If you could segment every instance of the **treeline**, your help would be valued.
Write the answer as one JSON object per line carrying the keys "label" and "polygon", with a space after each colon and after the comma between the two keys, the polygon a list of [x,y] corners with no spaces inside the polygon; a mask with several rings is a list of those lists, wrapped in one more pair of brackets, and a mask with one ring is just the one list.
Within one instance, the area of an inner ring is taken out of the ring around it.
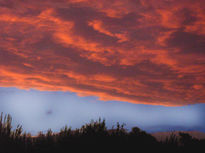
{"label": "treeline", "polygon": [[152,152],[173,152],[173,153],[189,151],[198,152],[202,152],[205,147],[205,140],[200,140],[192,138],[189,134],[185,133],[180,133],[178,138],[175,134],[172,135],[164,141],[158,141],[151,135],[142,130],[135,126],[129,133],[124,127],[124,125],[117,123],[116,128],[111,129],[107,129],[106,125],[105,120],[92,121],[87,124],[82,126],[80,129],[72,130],[66,126],[57,133],[53,133],[50,129],[45,134],[40,131],[37,136],[33,137],[28,133],[22,133],[23,131],[21,126],[17,126],[17,128],[12,130],[11,123],[12,119],[10,115],[5,115],[1,114],[0,119],[0,153],[63,153],[83,151],[84,152],[143,152],[147,151]]}

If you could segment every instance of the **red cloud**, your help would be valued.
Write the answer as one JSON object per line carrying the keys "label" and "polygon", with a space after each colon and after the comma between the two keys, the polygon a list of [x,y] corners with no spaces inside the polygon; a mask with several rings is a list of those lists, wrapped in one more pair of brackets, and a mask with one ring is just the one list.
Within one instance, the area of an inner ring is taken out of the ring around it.
{"label": "red cloud", "polygon": [[35,0],[19,1],[3,0],[0,3],[0,72],[0,86],[5,87],[9,87],[13,86],[25,89],[34,88],[40,90],[53,90],[72,91],[84,96],[88,95],[97,96],[103,100],[116,100],[148,104],[172,106],[199,103],[204,103],[205,93],[205,44],[205,4],[204,0],[183,0],[179,1],[175,0],[137,0],[113,0],[109,1],[105,0],[100,1],[94,0],[49,0],[45,1]]}

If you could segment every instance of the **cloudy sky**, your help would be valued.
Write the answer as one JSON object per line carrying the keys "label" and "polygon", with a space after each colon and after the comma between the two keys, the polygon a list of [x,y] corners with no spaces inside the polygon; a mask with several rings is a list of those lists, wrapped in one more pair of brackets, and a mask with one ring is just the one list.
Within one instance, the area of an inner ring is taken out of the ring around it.
{"label": "cloudy sky", "polygon": [[[205,88],[205,0],[199,0],[93,0],[10,0],[0,0],[0,100],[0,111],[12,113],[11,106],[16,108],[13,112],[18,109],[19,113],[14,113],[14,118],[20,121],[29,116],[30,110],[34,104],[36,108],[36,116],[43,105],[48,116],[58,117],[55,125],[57,127],[60,113],[69,113],[69,108],[75,107],[83,111],[85,115],[77,111],[71,113],[73,124],[79,125],[88,119],[112,112],[108,118],[114,121],[128,121],[131,126],[140,123],[142,127],[148,128],[147,122],[151,123],[156,119],[150,120],[149,114],[153,110],[158,112],[158,116],[170,113],[181,121],[175,121],[175,126],[179,126],[188,117],[195,121],[188,124],[194,127],[199,124],[201,110],[204,106]],[[45,127],[40,119],[28,124],[38,124],[39,128]],[[178,116],[174,111],[186,107],[185,111],[179,111]],[[141,113],[142,118],[135,119],[136,113]],[[124,106],[130,114],[122,113]],[[46,117],[47,123],[46,129],[51,122]],[[163,108],[163,112],[157,111],[158,107]],[[60,108],[56,113],[52,108]],[[74,121],[79,114],[79,119]],[[158,121],[162,123],[165,119]],[[93,111],[93,115],[88,115]],[[184,127],[189,126],[184,123]],[[45,93],[46,97],[41,95]]]}

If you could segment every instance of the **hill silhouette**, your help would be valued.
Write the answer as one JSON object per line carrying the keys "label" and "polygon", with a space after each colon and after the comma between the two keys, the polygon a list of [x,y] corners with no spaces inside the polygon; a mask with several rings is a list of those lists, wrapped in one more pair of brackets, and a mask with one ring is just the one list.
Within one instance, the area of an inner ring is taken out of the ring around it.
{"label": "hill silhouette", "polygon": [[105,120],[92,121],[84,125],[78,129],[72,130],[66,126],[61,129],[58,133],[53,133],[52,130],[49,130],[45,133],[39,132],[38,135],[33,137],[30,133],[23,132],[22,126],[18,125],[14,130],[11,125],[12,119],[10,115],[4,115],[1,112],[0,121],[0,152],[5,153],[65,153],[73,151],[76,152],[81,152],[79,151],[88,152],[137,152],[141,151],[146,152],[150,151],[159,152],[175,152],[173,153],[181,152],[190,151],[192,150],[196,152],[196,150],[203,149],[205,145],[205,139],[198,139],[194,138],[187,133],[180,133],[178,138],[174,133],[168,137],[163,141],[159,141],[153,136],[140,129],[137,127],[133,127],[129,133],[124,127],[124,125],[117,123],[116,127],[111,129],[107,129],[106,125]]}
{"label": "hill silhouette", "polygon": [[166,140],[167,137],[169,137],[174,134],[175,135],[179,138],[179,134],[182,133],[186,133],[193,137],[193,138],[201,140],[199,139],[205,139],[205,134],[204,132],[194,131],[168,131],[166,132],[159,132],[151,133],[151,135],[155,137],[158,141],[162,141]]}

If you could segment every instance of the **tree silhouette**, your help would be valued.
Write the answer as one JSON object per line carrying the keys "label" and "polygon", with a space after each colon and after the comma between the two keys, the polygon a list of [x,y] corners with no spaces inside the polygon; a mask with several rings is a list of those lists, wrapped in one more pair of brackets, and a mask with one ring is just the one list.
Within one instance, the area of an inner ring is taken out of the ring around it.
{"label": "tree silhouette", "polygon": [[5,153],[63,153],[70,152],[72,148],[77,152],[82,150],[90,152],[132,152],[139,152],[139,150],[147,151],[166,152],[170,152],[174,153],[183,152],[187,151],[200,149],[204,148],[205,144],[205,140],[201,140],[193,139],[189,134],[185,133],[179,133],[179,137],[173,134],[168,138],[164,141],[157,141],[153,136],[149,134],[137,127],[133,127],[131,131],[129,132],[124,128],[124,124],[120,125],[118,122],[115,128],[107,129],[105,119],[101,120],[93,121],[93,120],[89,123],[84,125],[79,129],[72,130],[66,126],[61,129],[59,133],[53,133],[50,128],[46,133],[39,132],[37,136],[32,137],[30,133],[23,132],[22,126],[18,125],[15,129],[12,129],[11,123],[12,119],[10,115],[4,115],[1,112],[0,121],[0,152]]}

